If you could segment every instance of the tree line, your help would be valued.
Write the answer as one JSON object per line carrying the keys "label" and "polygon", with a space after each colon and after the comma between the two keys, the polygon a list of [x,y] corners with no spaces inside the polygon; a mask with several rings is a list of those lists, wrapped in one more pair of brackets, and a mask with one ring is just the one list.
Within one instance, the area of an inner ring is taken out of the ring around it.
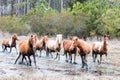
{"label": "tree line", "polygon": [[[6,5],[11,4],[9,8],[8,6],[8,14],[7,11],[2,9],[0,11],[0,15],[2,16],[0,19],[0,28],[2,31],[15,32],[19,34],[27,34],[31,32],[34,32],[40,35],[46,35],[44,34],[53,35],[61,33],[66,37],[69,36],[76,35],[80,37],[95,36],[101,36],[105,34],[109,34],[112,37],[120,37],[120,22],[119,24],[120,18],[120,9],[119,11],[120,5],[120,1],[118,0],[58,0],[60,1],[56,0],[1,0],[1,2],[0,3],[6,4]],[[10,11],[9,9],[10,7]]]}

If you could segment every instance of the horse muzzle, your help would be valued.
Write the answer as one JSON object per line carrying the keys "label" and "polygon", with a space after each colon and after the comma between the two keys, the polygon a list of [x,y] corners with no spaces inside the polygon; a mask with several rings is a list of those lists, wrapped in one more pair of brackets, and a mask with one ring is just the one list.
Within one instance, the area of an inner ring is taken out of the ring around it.
{"label": "horse muzzle", "polygon": [[36,52],[36,47],[33,47],[33,51]]}
{"label": "horse muzzle", "polygon": [[108,42],[106,42],[106,45],[108,45]]}

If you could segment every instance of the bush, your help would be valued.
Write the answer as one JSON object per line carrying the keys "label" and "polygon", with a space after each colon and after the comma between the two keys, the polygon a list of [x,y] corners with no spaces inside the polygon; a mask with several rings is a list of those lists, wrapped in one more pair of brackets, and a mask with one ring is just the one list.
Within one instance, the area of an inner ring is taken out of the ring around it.
{"label": "bush", "polygon": [[17,16],[4,16],[0,18],[0,30],[4,31],[2,32],[7,32],[21,34],[27,34],[30,30],[28,26],[24,23],[21,23],[18,18],[15,17]]}

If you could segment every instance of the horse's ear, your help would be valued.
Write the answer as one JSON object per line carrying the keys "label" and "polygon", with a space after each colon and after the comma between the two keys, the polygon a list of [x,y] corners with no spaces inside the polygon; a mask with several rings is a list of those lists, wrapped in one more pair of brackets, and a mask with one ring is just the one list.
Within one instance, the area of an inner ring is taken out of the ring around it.
{"label": "horse's ear", "polygon": [[33,35],[30,36],[33,37]]}
{"label": "horse's ear", "polygon": [[108,36],[106,35],[105,33],[104,38]]}
{"label": "horse's ear", "polygon": [[77,42],[78,38],[77,36],[75,40],[76,40]]}
{"label": "horse's ear", "polygon": [[37,35],[34,35],[35,40],[39,39],[37,37]]}

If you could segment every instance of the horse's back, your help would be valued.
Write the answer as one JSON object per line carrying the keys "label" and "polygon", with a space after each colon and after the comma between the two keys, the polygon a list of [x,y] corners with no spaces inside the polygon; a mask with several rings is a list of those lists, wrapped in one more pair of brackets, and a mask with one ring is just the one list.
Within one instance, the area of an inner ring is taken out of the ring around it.
{"label": "horse's back", "polygon": [[5,39],[2,41],[2,45],[9,45],[9,39]]}
{"label": "horse's back", "polygon": [[54,40],[48,40],[46,44],[46,46],[49,48],[53,48],[51,47],[56,46],[56,41]]}
{"label": "horse's back", "polygon": [[[89,54],[91,52],[91,47],[90,44],[83,40],[80,39],[77,41],[80,42],[78,43],[81,48],[80,49],[82,49],[82,51],[84,51],[84,53]],[[79,43],[80,43],[80,44]]]}

